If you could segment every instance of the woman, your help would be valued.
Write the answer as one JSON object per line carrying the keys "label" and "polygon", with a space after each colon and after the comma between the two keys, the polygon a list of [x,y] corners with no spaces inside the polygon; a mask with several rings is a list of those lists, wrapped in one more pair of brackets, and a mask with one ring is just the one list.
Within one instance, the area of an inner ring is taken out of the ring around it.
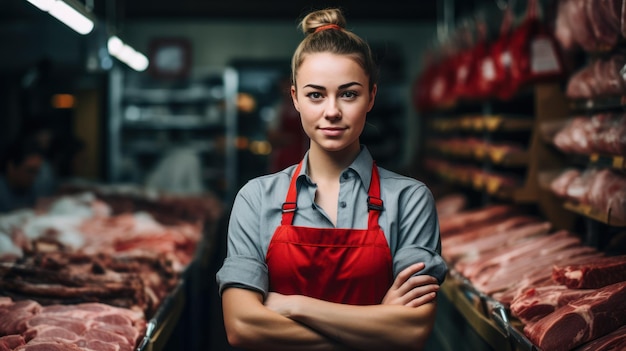
{"label": "woman", "polygon": [[260,350],[409,350],[422,348],[434,324],[436,293],[447,269],[439,254],[440,248],[438,223],[433,199],[429,191],[422,183],[377,167],[366,147],[360,145],[359,138],[376,95],[376,70],[369,46],[359,37],[345,29],[345,19],[338,9],[311,12],[300,23],[306,36],[295,52],[292,61],[292,100],[301,117],[302,126],[310,139],[310,148],[300,163],[277,173],[253,179],[242,188],[235,199],[229,225],[227,258],[217,275],[222,300],[225,326],[229,342],[236,347]]}

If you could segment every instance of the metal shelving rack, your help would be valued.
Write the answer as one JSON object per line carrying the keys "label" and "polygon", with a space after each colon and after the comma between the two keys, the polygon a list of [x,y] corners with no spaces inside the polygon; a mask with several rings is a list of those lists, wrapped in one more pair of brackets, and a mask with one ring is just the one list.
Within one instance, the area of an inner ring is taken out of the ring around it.
{"label": "metal shelving rack", "polygon": [[[106,180],[111,183],[143,183],[147,172],[157,159],[177,144],[168,140],[168,133],[185,134],[185,146],[195,151],[201,156],[203,181],[209,190],[216,193],[226,200],[233,197],[236,185],[237,168],[235,142],[237,130],[236,101],[238,86],[237,70],[230,68],[219,69],[201,68],[195,69],[186,80],[168,81],[154,79],[146,73],[131,72],[118,66],[110,71],[109,80],[109,117],[106,123],[107,135]],[[132,172],[127,172],[129,163],[135,165]],[[148,159],[142,163],[137,162],[140,158]]]}

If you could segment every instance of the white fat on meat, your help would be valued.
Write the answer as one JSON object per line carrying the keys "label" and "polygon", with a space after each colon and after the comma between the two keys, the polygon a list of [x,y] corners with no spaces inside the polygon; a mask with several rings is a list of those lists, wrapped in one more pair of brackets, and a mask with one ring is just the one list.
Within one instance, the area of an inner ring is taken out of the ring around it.
{"label": "white fat on meat", "polygon": [[565,277],[569,279],[573,279],[578,280],[582,279],[583,274],[581,270],[576,270],[572,271],[569,271],[565,273]]}
{"label": "white fat on meat", "polygon": [[111,210],[108,206],[96,200],[95,196],[91,193],[76,194],[78,195],[60,197],[51,204],[46,213],[28,218],[26,222],[22,224],[22,230],[28,239],[33,240],[51,235],[62,244],[76,249],[82,247],[85,242],[84,236],[78,228],[86,219],[96,216],[106,216],[110,214]]}
{"label": "white fat on meat", "polygon": [[143,212],[136,212],[133,216],[134,220],[134,224],[133,228],[135,233],[140,234],[151,234],[157,232],[162,232],[166,229],[152,217],[149,213]]}
{"label": "white fat on meat", "polygon": [[84,220],[84,218],[77,217],[70,215],[53,215],[47,214],[33,218],[23,225],[22,231],[31,241],[52,234],[61,243],[76,248],[81,247],[84,243],[83,235],[76,229]]}

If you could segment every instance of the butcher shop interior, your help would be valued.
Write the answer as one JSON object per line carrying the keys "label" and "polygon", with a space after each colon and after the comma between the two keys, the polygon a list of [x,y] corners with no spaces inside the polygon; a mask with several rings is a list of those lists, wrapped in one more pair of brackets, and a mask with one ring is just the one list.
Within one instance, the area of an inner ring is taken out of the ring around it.
{"label": "butcher shop interior", "polygon": [[[310,11],[339,7],[347,20],[346,29],[366,40],[378,70],[376,98],[359,139],[380,167],[423,183],[431,193],[440,242],[440,255],[448,270],[436,293],[433,323],[420,349],[451,351],[626,351],[626,0],[489,0],[355,1],[2,0],[0,6],[0,130],[0,351],[51,350],[97,351],[236,350],[227,337],[221,293],[216,277],[229,253],[229,222],[238,214],[233,207],[240,189],[253,179],[275,173],[301,162],[310,145],[290,94],[292,55],[304,36],[299,24]],[[380,205],[381,221],[390,205]]]}

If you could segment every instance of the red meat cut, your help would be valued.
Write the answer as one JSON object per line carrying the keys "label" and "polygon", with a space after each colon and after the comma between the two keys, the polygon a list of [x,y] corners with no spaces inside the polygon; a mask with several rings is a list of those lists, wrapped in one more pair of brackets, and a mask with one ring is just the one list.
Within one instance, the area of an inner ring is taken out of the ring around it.
{"label": "red meat cut", "polygon": [[535,322],[553,312],[558,308],[565,305],[571,301],[579,299],[592,293],[596,290],[590,289],[570,289],[561,285],[546,286],[528,289],[512,301],[510,308],[512,314],[525,324]]}
{"label": "red meat cut", "polygon": [[570,288],[582,289],[583,288],[599,288],[614,283],[626,281],[626,255],[616,256],[600,258],[593,261],[577,264],[562,266],[556,265],[553,269],[552,277],[555,282],[562,284]]}
{"label": "red meat cut", "polygon": [[575,349],[575,351],[613,351],[626,350],[626,325],[613,332],[589,342]]}
{"label": "red meat cut", "polygon": [[604,287],[585,297],[571,302],[559,308],[544,318],[535,323],[527,324],[524,328],[524,332],[531,341],[543,350],[558,351],[566,351],[614,331],[626,323],[626,281]]}

